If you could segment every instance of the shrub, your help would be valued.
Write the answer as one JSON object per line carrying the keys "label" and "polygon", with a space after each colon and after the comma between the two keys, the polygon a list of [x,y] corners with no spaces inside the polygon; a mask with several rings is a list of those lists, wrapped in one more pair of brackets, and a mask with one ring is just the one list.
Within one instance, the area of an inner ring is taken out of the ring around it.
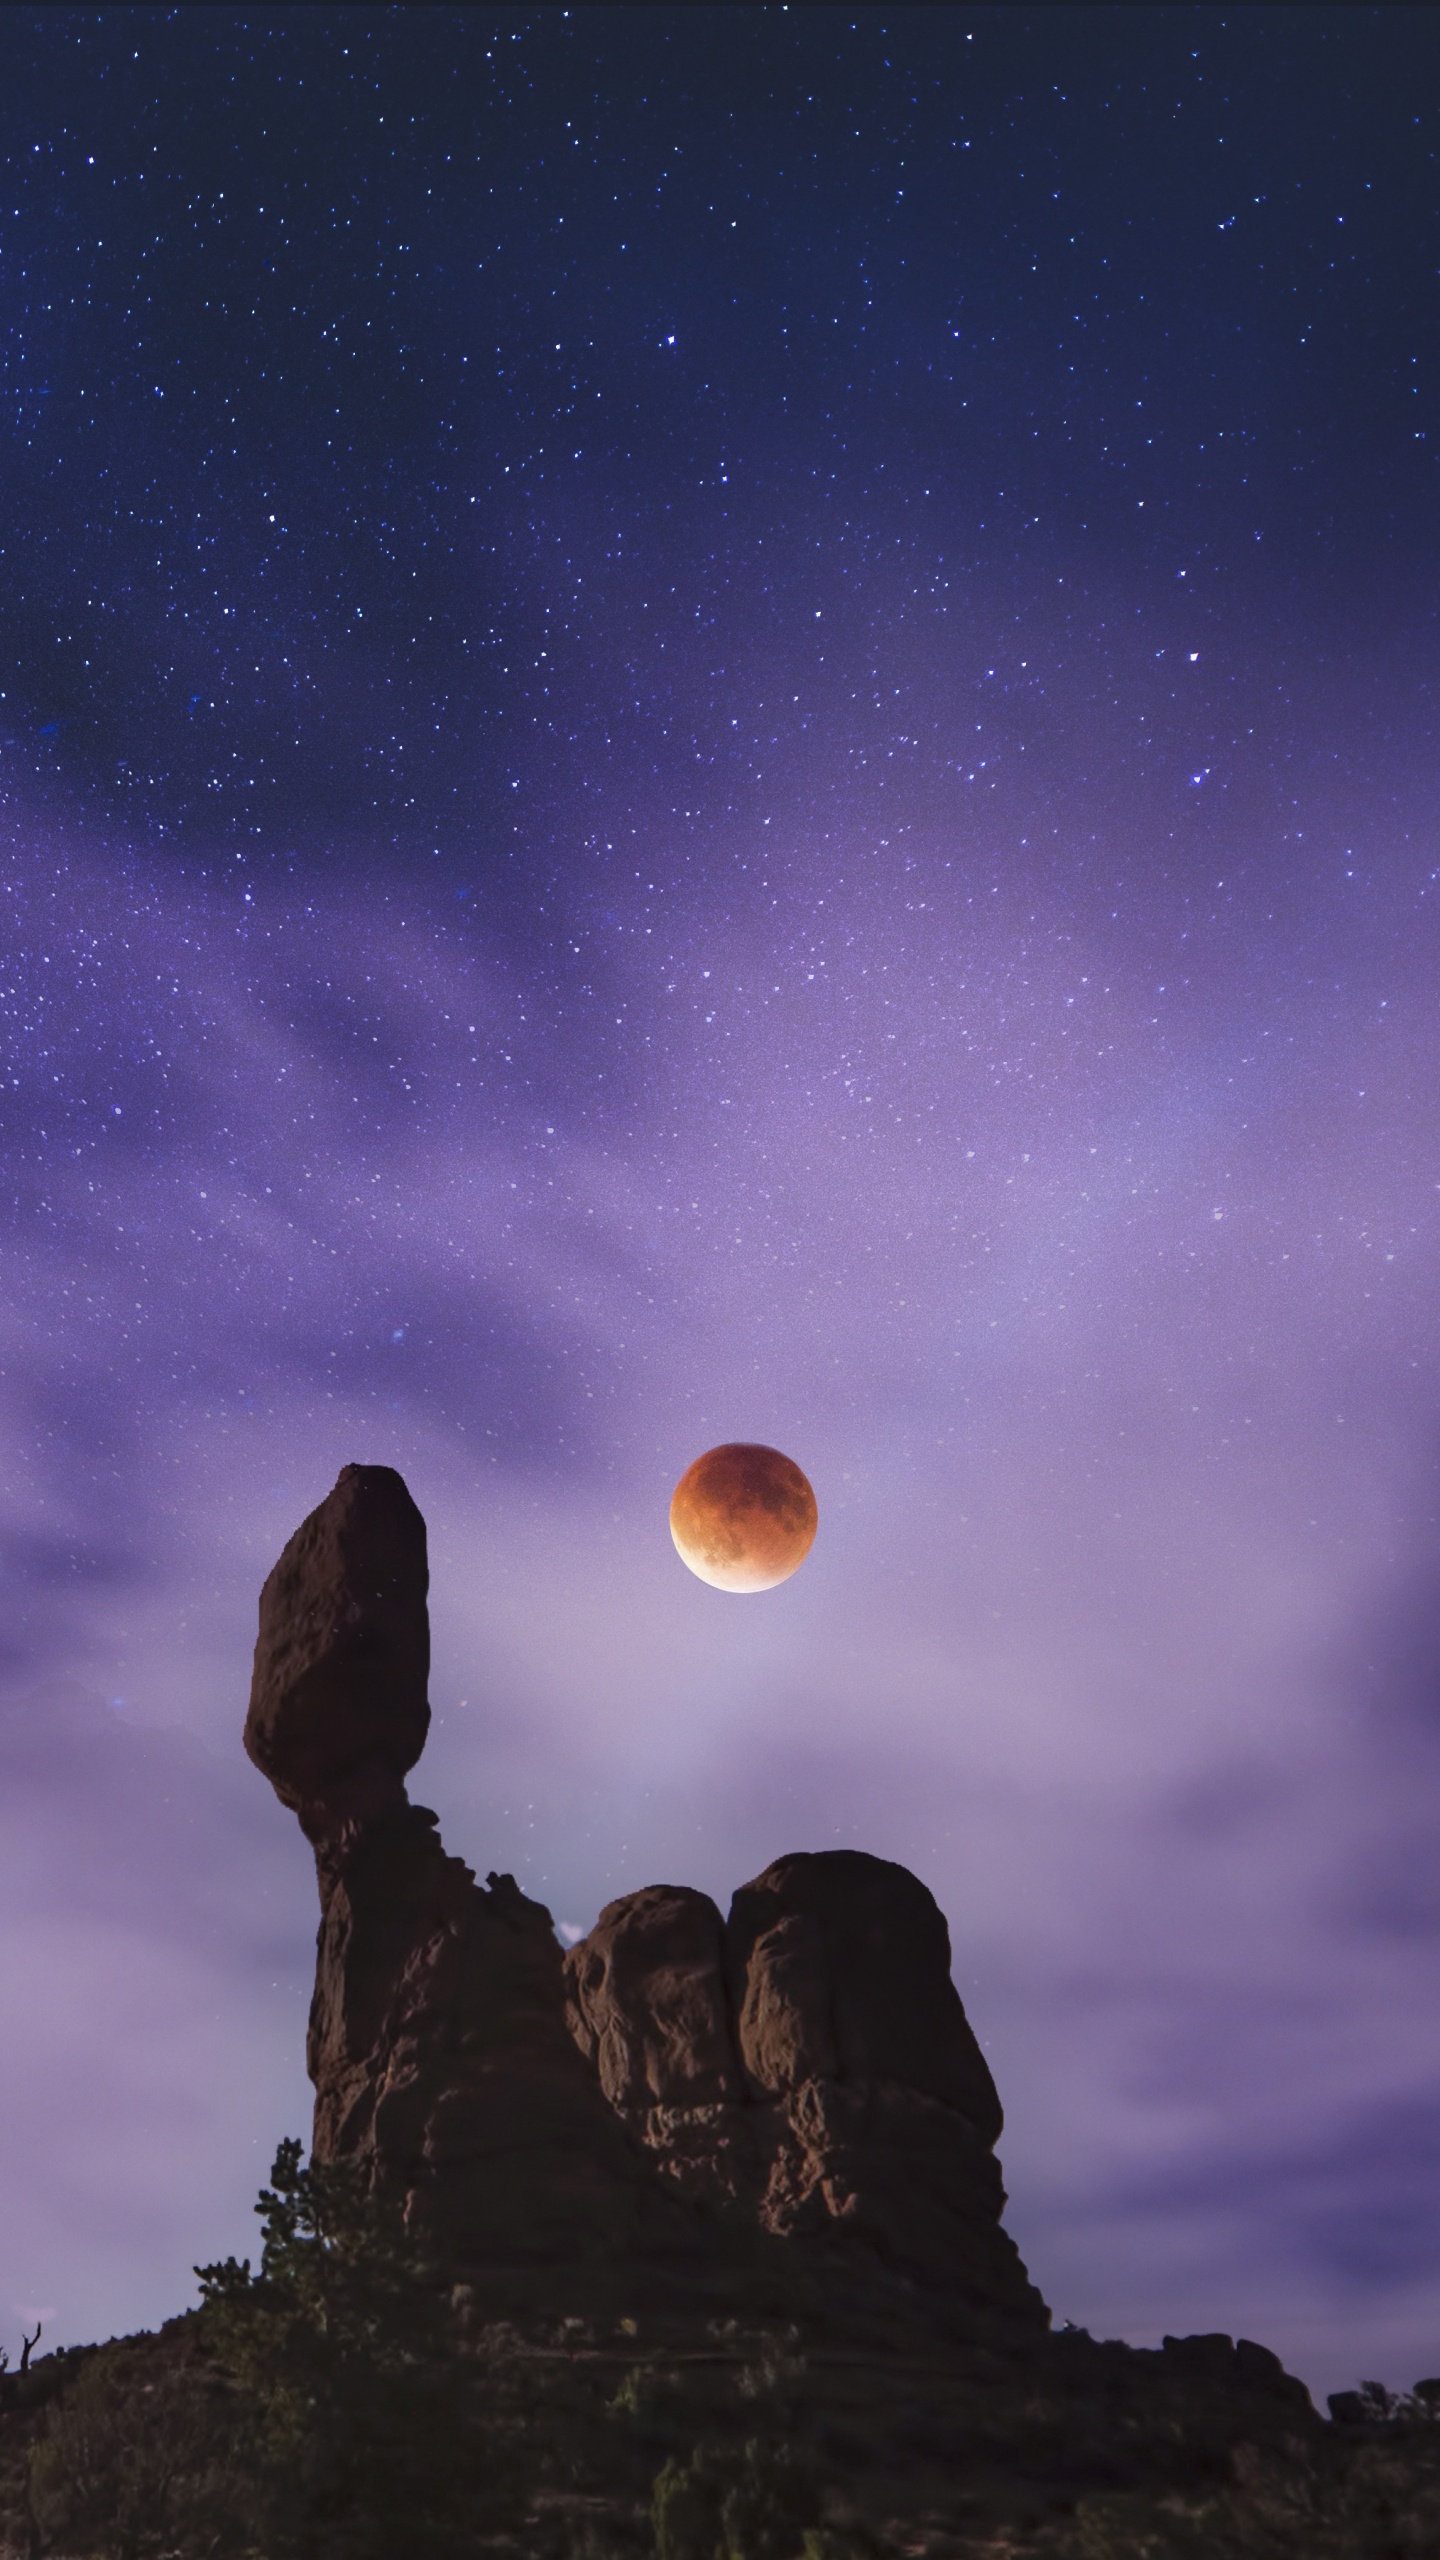
{"label": "shrub", "polygon": [[246,2404],[259,2456],[258,2503],[265,2560],[450,2560],[503,2509],[500,2462],[481,2387],[481,2368],[465,2354],[458,2320],[421,2245],[396,2208],[370,2194],[350,2163],[303,2164],[298,2141],[283,2142],[258,2205],[265,2240],[258,2275],[233,2258],[200,2270],[203,2335]]}
{"label": "shrub", "polygon": [[685,2466],[673,2459],[665,2464],[655,2483],[651,2512],[657,2560],[799,2560],[807,2528],[816,2524],[818,2503],[810,2480],[783,2448],[774,2448],[752,2439],[738,2451],[700,2447]]}
{"label": "shrub", "polygon": [[146,2560],[147,2554],[194,2553],[218,2560],[249,2552],[253,2545],[253,2465],[244,2411],[236,2395],[181,2350],[157,2356],[149,2343],[107,2347],[88,2359],[66,2393],[53,2404],[29,2461],[27,2520],[31,2551],[83,2552],[98,2560]]}

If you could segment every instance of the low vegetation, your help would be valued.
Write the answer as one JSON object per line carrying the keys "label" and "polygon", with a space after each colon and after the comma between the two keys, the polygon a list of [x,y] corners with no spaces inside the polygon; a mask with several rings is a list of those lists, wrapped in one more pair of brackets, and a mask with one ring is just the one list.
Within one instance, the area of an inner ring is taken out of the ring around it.
{"label": "low vegetation", "polygon": [[635,2319],[485,2322],[469,2288],[446,2288],[416,2235],[344,2167],[304,2165],[299,2143],[283,2144],[260,2200],[261,2259],[200,2269],[201,2307],[154,2335],[50,2355],[0,2376],[0,2560],[572,2560],[1064,2560],[1440,2560],[1440,2381],[1399,2397],[1370,2382],[1337,2397],[1324,2424],[1295,2396],[1237,2400],[1226,2342],[1188,2341],[1170,2357],[1145,2357],[1068,2332],[1016,2362],[981,2348],[932,2371],[789,2325],[745,2332],[734,2320],[643,2332]]}

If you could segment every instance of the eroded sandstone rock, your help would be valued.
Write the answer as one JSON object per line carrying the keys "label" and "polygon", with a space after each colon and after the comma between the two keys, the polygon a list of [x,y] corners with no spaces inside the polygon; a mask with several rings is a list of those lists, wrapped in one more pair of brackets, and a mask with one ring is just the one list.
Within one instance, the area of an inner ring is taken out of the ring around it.
{"label": "eroded sandstone rock", "polygon": [[948,1926],[927,1887],[900,1865],[853,1849],[784,1856],[734,1895],[726,1934],[728,1966],[736,1989],[739,2042],[745,2069],[759,2091],[777,2095],[815,2077],[900,2084],[961,2112],[982,2142],[993,2146],[1004,2125],[998,2096],[952,1980]]}
{"label": "eroded sandstone rock", "polygon": [[904,1868],[855,1851],[783,1857],[735,1895],[727,1925],[707,1896],[663,1886],[616,1900],[566,1960],[573,2032],[597,2068],[607,2097],[681,2191],[747,2217],[776,2237],[858,2242],[907,2277],[1031,2320],[1046,2316],[1001,2221],[1005,2197],[993,2146],[1003,2124],[997,2093],[951,1978],[948,1929],[932,1895]]}
{"label": "eroded sandstone rock", "polygon": [[690,2197],[756,2216],[768,2169],[768,2127],[750,2101],[735,2039],[722,1916],[708,1896],[692,1888],[656,1886],[622,1897],[605,1908],[590,1935],[568,1953],[566,1964],[571,2029],[580,2048],[594,2063],[606,2098],[672,2182]]}
{"label": "eroded sandstone rock", "polygon": [[724,1926],[711,1898],[696,1889],[661,1885],[646,1888],[608,1905],[594,1928],[565,1961],[571,1996],[571,2028],[582,2048],[594,2061],[605,2096],[623,2116],[642,2115],[657,2106],[686,2107],[738,2101],[743,2093],[726,1988]]}
{"label": "eroded sandstone rock", "polygon": [[328,1497],[293,1534],[264,1585],[244,1748],[312,1835],[404,1802],[403,1779],[422,1752],[430,1724],[426,1525],[401,1476],[391,1468],[348,1465]]}
{"label": "eroded sandstone rock", "polygon": [[759,2219],[777,2234],[842,2230],[918,2280],[1023,2313],[1042,2309],[1001,2220],[1006,2197],[993,2148],[1004,2123],[997,2093],[951,1977],[948,1929],[932,1895],[907,1869],[860,1852],[843,1850],[783,1857],[735,1895],[727,1928],[727,1957],[741,2060],[751,2086],[776,2126]]}
{"label": "eroded sandstone rock", "polygon": [[725,2270],[727,2282],[750,2262],[767,2286],[795,2243],[811,2271],[840,2257],[1033,2327],[1048,2319],[1002,2226],[998,2097],[952,1981],[947,1925],[927,1889],[900,1866],[850,1850],[783,1857],[735,1895],[728,1921],[702,1892],[656,1885],[610,1904],[588,1937],[563,1960],[547,1910],[495,1873],[484,1886],[440,1844],[434,1815],[408,1801],[404,1781],[426,1740],[429,1649],[424,1521],[394,1470],[351,1466],[291,1540],[263,1589],[246,1747],[313,1842],[322,1911],[308,2045],[319,2159],[352,2158],[430,2224],[442,2253],[462,2268],[584,2268]]}
{"label": "eroded sandstone rock", "polygon": [[408,1803],[403,1779],[426,1739],[429,1645],[424,1521],[391,1469],[350,1466],[290,1541],[263,1591],[246,1747],[314,1844],[322,1913],[306,2060],[316,2089],[314,2151],[318,2159],[353,2158],[431,2224],[442,2250],[464,2265],[578,2264],[609,2252],[686,2246],[676,2209],[640,2158],[567,2028],[562,1958],[549,1913],[502,1874],[480,1887],[470,1869],[442,1849],[433,1813]]}

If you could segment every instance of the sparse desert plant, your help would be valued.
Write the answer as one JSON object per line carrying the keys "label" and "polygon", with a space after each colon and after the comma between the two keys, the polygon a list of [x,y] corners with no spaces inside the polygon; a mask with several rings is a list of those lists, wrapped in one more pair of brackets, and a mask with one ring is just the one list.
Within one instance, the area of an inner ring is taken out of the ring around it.
{"label": "sparse desert plant", "polygon": [[763,2335],[752,2359],[737,2375],[737,2387],[742,2398],[782,2405],[788,2401],[806,2374],[806,2357],[798,2351],[800,2332],[792,2325],[781,2332],[768,2332]]}
{"label": "sparse desert plant", "polygon": [[265,2560],[454,2560],[502,2514],[504,2465],[485,2388],[488,2368],[465,2351],[462,2321],[400,2210],[370,2194],[350,2164],[303,2164],[299,2142],[283,2142],[258,2207],[265,2239],[258,2274],[233,2259],[200,2270],[203,2337],[243,2399],[257,2447]]}
{"label": "sparse desert plant", "polygon": [[253,2450],[243,2402],[199,2359],[180,2351],[159,2359],[124,2342],[89,2358],[68,2391],[50,2409],[29,2463],[27,2534],[33,2552],[85,2553],[88,2560],[148,2560],[148,2556],[182,2551],[188,2560],[219,2560],[251,2550],[255,2523]]}
{"label": "sparse desert plant", "polygon": [[1082,2499],[1072,2517],[1042,2530],[1028,2546],[1038,2560],[1435,2560],[1440,2551],[1440,2441],[1427,2405],[1412,2421],[1402,2415],[1415,2395],[1392,2395],[1366,2385],[1367,2424],[1354,2417],[1318,2446],[1239,2446],[1232,2457],[1231,2479],[1203,2493],[1121,2491]]}
{"label": "sparse desert plant", "polygon": [[812,2482],[787,2450],[752,2438],[740,2448],[698,2447],[686,2465],[672,2458],[658,2474],[651,2503],[656,2560],[799,2560],[808,2530],[817,2524],[819,2503]]}

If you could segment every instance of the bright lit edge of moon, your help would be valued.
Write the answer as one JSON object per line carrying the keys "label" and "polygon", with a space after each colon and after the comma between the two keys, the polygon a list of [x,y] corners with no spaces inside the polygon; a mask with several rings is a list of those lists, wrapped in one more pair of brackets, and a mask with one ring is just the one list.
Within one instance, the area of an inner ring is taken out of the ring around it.
{"label": "bright lit edge of moon", "polygon": [[673,1544],[688,1569],[711,1588],[737,1595],[773,1589],[791,1577],[808,1555],[818,1528],[818,1511],[812,1487],[795,1461],[765,1444],[726,1443],[702,1454],[682,1475],[672,1497],[669,1518]]}

